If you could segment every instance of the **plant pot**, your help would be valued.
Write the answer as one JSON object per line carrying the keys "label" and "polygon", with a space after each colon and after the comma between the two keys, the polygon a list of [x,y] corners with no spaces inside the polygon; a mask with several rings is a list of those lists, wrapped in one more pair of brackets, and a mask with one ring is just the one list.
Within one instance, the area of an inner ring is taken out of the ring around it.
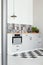
{"label": "plant pot", "polygon": [[39,30],[34,31],[37,33],[39,33]]}

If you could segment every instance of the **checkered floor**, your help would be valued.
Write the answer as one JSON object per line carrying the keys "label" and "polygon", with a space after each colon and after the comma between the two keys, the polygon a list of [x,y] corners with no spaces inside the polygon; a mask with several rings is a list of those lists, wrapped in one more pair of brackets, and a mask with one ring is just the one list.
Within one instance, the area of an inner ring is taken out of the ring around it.
{"label": "checkered floor", "polygon": [[26,58],[38,58],[39,56],[43,56],[43,50],[42,49],[38,49],[38,50],[31,51],[19,53],[13,54],[14,57]]}

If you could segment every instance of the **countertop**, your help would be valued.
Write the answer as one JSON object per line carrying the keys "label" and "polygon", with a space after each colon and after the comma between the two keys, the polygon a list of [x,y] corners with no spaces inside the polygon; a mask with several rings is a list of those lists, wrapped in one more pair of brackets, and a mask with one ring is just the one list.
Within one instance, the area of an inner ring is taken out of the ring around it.
{"label": "countertop", "polygon": [[20,33],[16,33],[12,32],[10,33],[6,33],[9,34],[40,34],[38,33],[26,33],[28,32]]}

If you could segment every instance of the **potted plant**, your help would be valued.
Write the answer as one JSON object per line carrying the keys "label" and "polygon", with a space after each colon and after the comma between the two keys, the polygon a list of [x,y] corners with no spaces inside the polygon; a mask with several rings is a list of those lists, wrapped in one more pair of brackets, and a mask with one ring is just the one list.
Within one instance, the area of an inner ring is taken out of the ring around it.
{"label": "potted plant", "polygon": [[35,33],[39,33],[39,29],[36,27],[32,27],[32,32]]}

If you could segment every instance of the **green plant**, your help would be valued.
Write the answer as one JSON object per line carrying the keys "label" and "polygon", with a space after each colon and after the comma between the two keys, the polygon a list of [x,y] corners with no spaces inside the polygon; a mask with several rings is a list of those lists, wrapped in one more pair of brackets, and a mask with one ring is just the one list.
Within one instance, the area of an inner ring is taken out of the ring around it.
{"label": "green plant", "polygon": [[32,32],[34,32],[39,33],[39,29],[36,27],[32,27]]}

